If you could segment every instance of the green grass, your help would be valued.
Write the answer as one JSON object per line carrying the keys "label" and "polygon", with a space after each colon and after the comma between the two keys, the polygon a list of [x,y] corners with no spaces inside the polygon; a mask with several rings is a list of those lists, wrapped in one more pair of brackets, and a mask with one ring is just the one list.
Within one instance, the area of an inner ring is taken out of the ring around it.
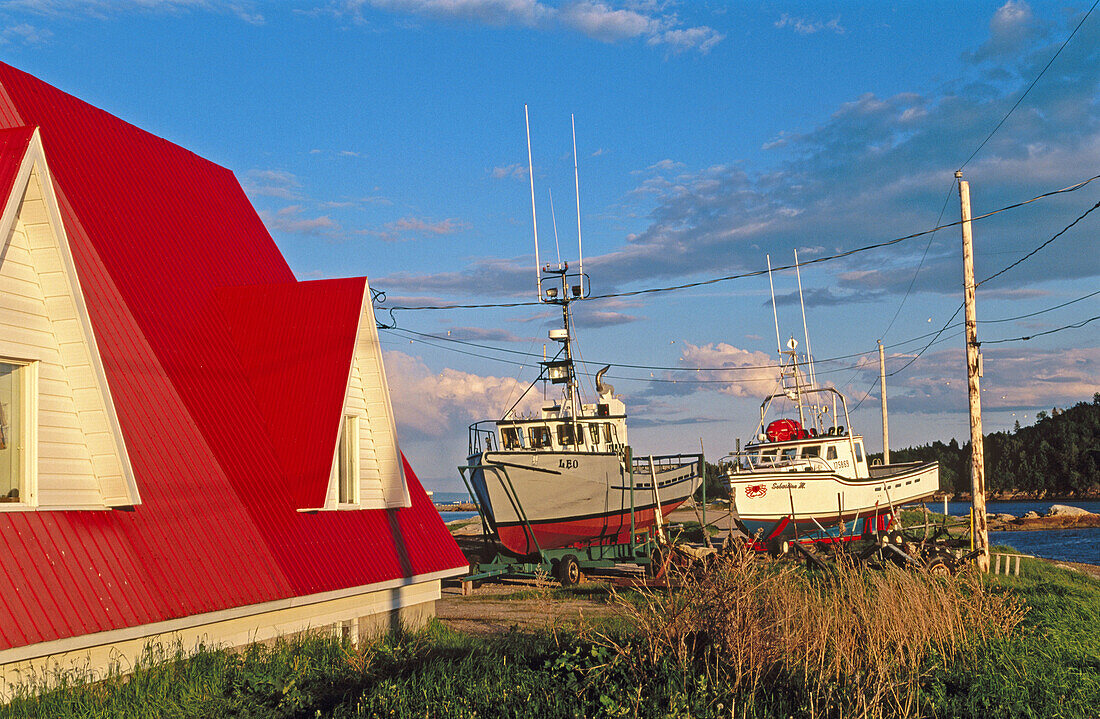
{"label": "green grass", "polygon": [[[507,633],[485,637],[462,635],[434,622],[425,632],[394,635],[357,649],[320,636],[251,647],[239,653],[208,648],[192,655],[178,650],[149,650],[132,673],[86,684],[77,673],[57,678],[59,687],[38,695],[27,694],[0,708],[0,717],[240,717],[244,718],[335,717],[777,717],[850,716],[852,707],[810,708],[798,699],[805,694],[796,675],[777,675],[749,696],[731,690],[705,662],[637,661],[641,644],[625,625],[611,623],[594,632]],[[987,577],[992,592],[1013,594],[1025,600],[1030,610],[1017,630],[947,661],[929,660],[931,669],[921,682],[923,708],[913,715],[949,717],[1096,717],[1100,706],[1100,582],[1076,573],[1026,559],[1020,577]],[[598,587],[551,591],[552,597],[603,598],[609,590]]]}

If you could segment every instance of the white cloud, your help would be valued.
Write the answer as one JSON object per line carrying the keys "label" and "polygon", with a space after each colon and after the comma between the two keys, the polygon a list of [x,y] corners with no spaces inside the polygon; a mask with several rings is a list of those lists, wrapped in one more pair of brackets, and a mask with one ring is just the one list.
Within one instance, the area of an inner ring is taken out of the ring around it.
{"label": "white cloud", "polygon": [[326,215],[310,218],[302,216],[303,208],[299,205],[291,205],[283,208],[273,213],[268,211],[260,211],[259,215],[269,230],[312,236],[333,236],[339,232],[340,228],[339,224]]}
{"label": "white cloud", "polygon": [[299,191],[301,184],[295,175],[287,171],[271,169],[255,169],[247,171],[243,186],[248,195],[271,197],[290,200],[302,199]]}
{"label": "white cloud", "polygon": [[694,50],[705,54],[725,37],[708,26],[684,27],[676,14],[663,11],[662,5],[655,3],[628,3],[622,6],[596,0],[576,0],[557,5],[537,0],[344,0],[331,5],[328,12],[341,17],[349,17],[358,22],[365,22],[364,11],[368,7],[392,13],[420,16],[436,20],[475,22],[495,27],[518,26],[550,31],[561,29],[571,30],[598,41],[613,43],[641,39],[650,45],[664,46],[675,52]]}
{"label": "white cloud", "polygon": [[490,171],[490,175],[495,179],[513,178],[526,180],[528,176],[527,167],[517,163],[496,167]]}
{"label": "white cloud", "polygon": [[54,35],[51,31],[47,29],[34,26],[27,23],[21,23],[4,28],[0,33],[0,44],[12,41],[20,42],[26,45],[40,45],[46,43]]}
{"label": "white cloud", "polygon": [[[1002,349],[989,344],[983,348],[984,377],[981,381],[983,410],[1007,410],[1049,408],[1089,400],[1097,390],[1097,378],[1100,374],[1100,347],[1074,348],[1054,351],[1032,349],[1022,342]],[[889,399],[891,412],[935,413],[945,411],[966,411],[968,404],[966,379],[959,379],[965,364],[962,348],[926,354],[898,381],[903,390],[892,390]]]}
{"label": "white cloud", "polygon": [[[528,384],[511,377],[482,376],[447,368],[438,373],[431,371],[421,359],[399,351],[392,350],[384,352],[384,360],[398,426],[403,430],[430,437],[457,437],[464,426],[473,421],[500,417],[527,390]],[[536,411],[541,402],[541,393],[530,392],[520,404],[518,410],[524,412]]]}
{"label": "white cloud", "polygon": [[763,352],[746,350],[724,343],[710,343],[698,346],[685,341],[678,365],[688,368],[730,368],[717,371],[710,371],[687,374],[683,372],[668,373],[668,377],[674,379],[702,379],[721,382],[720,384],[694,385],[684,384],[692,391],[710,390],[737,397],[759,398],[774,391],[778,378],[778,369],[773,356]]}
{"label": "white cloud", "polygon": [[256,8],[256,3],[248,0],[44,0],[8,0],[4,8],[8,10],[24,10],[43,15],[58,16],[81,14],[102,18],[126,12],[144,11],[149,12],[175,12],[189,10],[229,13],[250,24],[263,24],[264,16]]}
{"label": "white cloud", "polygon": [[847,32],[840,22],[839,17],[835,17],[825,22],[792,16],[787,13],[783,13],[780,18],[773,24],[778,29],[789,28],[798,34],[805,35],[815,34],[822,31],[827,30],[839,35]]}

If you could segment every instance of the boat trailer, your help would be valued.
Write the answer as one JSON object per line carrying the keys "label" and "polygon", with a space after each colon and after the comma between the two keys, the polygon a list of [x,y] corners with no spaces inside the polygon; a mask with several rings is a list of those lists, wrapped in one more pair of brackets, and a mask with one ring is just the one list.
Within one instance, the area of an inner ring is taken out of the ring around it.
{"label": "boat trailer", "polygon": [[[625,564],[632,564],[642,568],[647,578],[658,581],[662,579],[671,560],[675,557],[695,557],[715,554],[714,548],[681,547],[670,538],[661,513],[658,490],[654,482],[651,489],[656,495],[656,531],[635,529],[634,484],[631,480],[630,534],[627,542],[596,542],[551,549],[541,549],[525,512],[511,486],[509,496],[526,529],[527,535],[535,545],[535,552],[519,557],[499,550],[499,540],[466,473],[477,468],[465,465],[458,468],[464,484],[477,510],[482,527],[482,540],[491,559],[484,562],[471,562],[469,574],[461,578],[463,594],[467,594],[477,585],[484,581],[503,578],[538,579],[555,578],[564,588],[583,582],[585,572],[610,569]],[[705,474],[701,485],[703,493],[703,516],[701,522],[706,536],[705,507]],[[698,460],[705,467],[701,453]]]}

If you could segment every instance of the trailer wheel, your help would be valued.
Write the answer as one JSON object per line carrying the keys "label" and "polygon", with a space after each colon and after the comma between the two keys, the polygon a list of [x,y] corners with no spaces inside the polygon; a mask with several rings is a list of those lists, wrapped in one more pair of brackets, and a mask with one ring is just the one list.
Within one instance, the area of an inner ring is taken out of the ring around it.
{"label": "trailer wheel", "polygon": [[937,576],[949,576],[952,572],[952,567],[947,558],[941,554],[936,554],[929,557],[925,562],[925,569],[930,575]]}
{"label": "trailer wheel", "polygon": [[557,577],[564,588],[580,583],[582,576],[579,563],[577,557],[573,555],[566,555],[559,560],[557,568]]}

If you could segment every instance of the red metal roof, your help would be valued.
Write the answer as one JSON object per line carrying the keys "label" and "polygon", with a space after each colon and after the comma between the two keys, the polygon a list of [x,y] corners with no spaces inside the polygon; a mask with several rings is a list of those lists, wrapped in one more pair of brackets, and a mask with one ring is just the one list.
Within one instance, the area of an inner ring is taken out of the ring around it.
{"label": "red metal roof", "polygon": [[0,649],[318,592],[354,587],[465,566],[465,561],[409,466],[404,466],[413,505],[403,509],[302,513],[325,489],[365,286],[364,279],[298,283],[231,172],[0,63],[0,129],[0,144],[0,186],[6,201],[31,128],[38,126],[84,296],[142,500],[133,511],[49,511],[0,513],[0,582],[10,589],[0,593]]}
{"label": "red metal roof", "polygon": [[[33,134],[35,128],[25,127],[13,127],[9,129],[0,129],[0,199],[0,203],[4,203],[10,195],[24,155]],[[0,212],[4,206],[0,204]]]}

